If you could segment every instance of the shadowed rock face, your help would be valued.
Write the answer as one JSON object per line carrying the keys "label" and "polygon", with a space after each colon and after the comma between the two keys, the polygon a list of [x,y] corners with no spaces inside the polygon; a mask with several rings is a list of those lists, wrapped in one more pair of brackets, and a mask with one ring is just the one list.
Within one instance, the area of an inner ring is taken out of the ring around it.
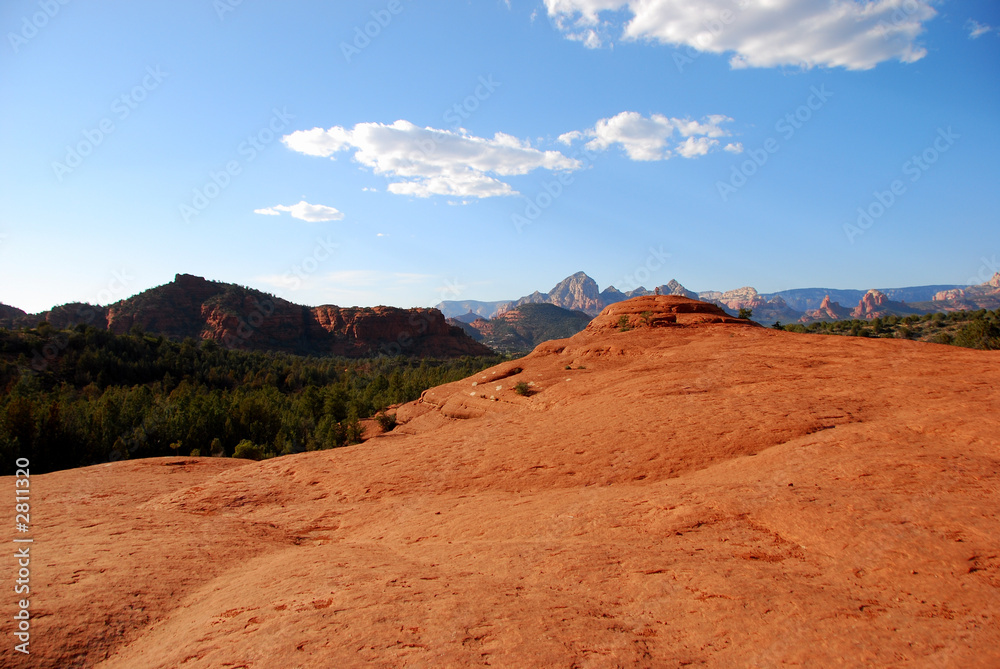
{"label": "shadowed rock face", "polygon": [[[221,667],[576,666],[849,666],[1000,667],[999,454],[1000,354],[899,340],[802,335],[758,327],[693,300],[633,299],[608,308],[583,333],[540,345],[530,355],[426,392],[420,401],[398,407],[399,428],[358,446],[252,462],[197,457],[128,461],[34,477],[32,589],[32,655],[27,659],[0,645],[0,665],[7,667],[198,668]],[[16,572],[11,550],[0,557],[0,570]],[[11,621],[16,603],[0,599],[0,615]],[[623,332],[615,326],[624,314],[635,326]]]}
{"label": "shadowed rock face", "polygon": [[391,307],[345,308],[329,305],[312,308],[295,304],[255,290],[181,274],[174,281],[109,306],[66,305],[38,315],[14,315],[9,320],[10,327],[31,327],[45,319],[57,328],[71,327],[81,323],[123,334],[137,326],[143,331],[175,338],[212,339],[229,348],[354,357],[363,357],[381,354],[450,357],[491,355],[492,351],[468,337],[461,329],[450,326],[437,309],[400,309]]}

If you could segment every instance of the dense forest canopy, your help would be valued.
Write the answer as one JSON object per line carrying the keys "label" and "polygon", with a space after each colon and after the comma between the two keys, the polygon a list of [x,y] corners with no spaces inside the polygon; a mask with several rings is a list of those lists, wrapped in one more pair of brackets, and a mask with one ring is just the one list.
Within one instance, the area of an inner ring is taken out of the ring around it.
{"label": "dense forest canopy", "polygon": [[502,357],[443,360],[384,357],[363,360],[227,350],[211,340],[178,342],[139,332],[119,336],[84,325],[59,331],[44,323],[33,329],[0,332],[0,474],[12,474],[16,458],[29,457],[33,474],[121,459],[190,454],[231,456],[235,453],[263,457],[342,446],[361,440],[360,419],[372,416],[391,405],[416,399],[424,389],[463,378],[502,361]]}

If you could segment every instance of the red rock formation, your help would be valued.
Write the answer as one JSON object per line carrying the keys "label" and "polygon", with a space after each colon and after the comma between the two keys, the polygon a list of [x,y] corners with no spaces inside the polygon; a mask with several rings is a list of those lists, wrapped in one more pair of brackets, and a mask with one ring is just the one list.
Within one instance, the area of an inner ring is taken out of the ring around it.
{"label": "red rock formation", "polygon": [[837,302],[832,302],[829,295],[825,295],[818,309],[808,310],[800,320],[802,323],[827,320],[832,321],[843,320],[851,317],[852,310],[842,306]]}
{"label": "red rock formation", "polygon": [[[999,471],[995,445],[1000,423],[1000,353],[897,340],[798,335],[749,325],[700,305],[637,300],[572,338],[548,342],[526,357],[426,392],[422,400],[398,408],[396,430],[358,446],[257,462],[207,458],[170,458],[120,462],[35,476],[31,574],[31,657],[14,652],[11,638],[0,647],[0,666],[39,669],[100,665],[103,669],[253,667],[590,667],[780,667],[1000,667]],[[657,327],[614,328],[617,315],[640,320],[644,313]],[[17,569],[13,548],[0,556],[0,570],[13,575]],[[0,617],[13,621],[15,597],[0,598]]]}
{"label": "red rock formation", "polygon": [[882,307],[890,302],[888,297],[883,293],[877,290],[873,289],[867,292],[862,298],[857,306],[851,312],[852,317],[858,319],[871,319],[890,314],[888,310]]}
{"label": "red rock formation", "polygon": [[994,309],[1000,308],[1000,271],[988,281],[981,284],[968,286],[964,289],[956,289],[941,291],[935,294],[933,300],[940,303],[939,309],[950,311],[959,310]]}
{"label": "red rock formation", "polygon": [[933,297],[933,301],[960,301],[964,299],[965,295],[965,291],[962,289],[949,289],[947,290],[937,292]]}
{"label": "red rock formation", "polygon": [[483,356],[492,354],[491,350],[468,337],[461,329],[450,326],[437,309],[401,309],[389,307],[344,308],[328,305],[309,308],[258,291],[180,273],[172,283],[154,288],[105,308],[86,305],[67,305],[35,317],[29,326],[45,317],[56,327],[70,327],[81,322],[120,334],[128,333],[135,326],[146,332],[178,338],[212,339],[229,348],[357,357],[385,354],[437,357]]}
{"label": "red rock formation", "polygon": [[628,328],[700,325],[710,323],[738,323],[758,326],[751,321],[730,316],[720,307],[710,303],[674,295],[648,295],[609,305],[586,327],[585,332],[596,333],[619,331]]}
{"label": "red rock formation", "polygon": [[728,291],[721,294],[717,300],[721,304],[734,311],[744,308],[753,309],[761,307],[767,304],[767,300],[757,292],[755,288],[751,287],[745,287]]}
{"label": "red rock formation", "polygon": [[496,315],[503,313],[523,304],[536,303],[551,303],[566,309],[580,311],[592,315],[597,314],[605,305],[598,287],[595,281],[583,272],[578,272],[560,282],[547,293],[541,293],[537,291],[510,304],[506,308],[499,310]]}

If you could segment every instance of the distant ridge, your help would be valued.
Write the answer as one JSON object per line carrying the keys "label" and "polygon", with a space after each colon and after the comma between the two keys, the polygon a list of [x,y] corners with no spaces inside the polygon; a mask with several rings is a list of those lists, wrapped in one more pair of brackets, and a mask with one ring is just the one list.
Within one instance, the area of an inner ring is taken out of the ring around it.
{"label": "distant ridge", "polygon": [[229,348],[264,351],[280,351],[299,354],[362,357],[378,355],[409,355],[425,357],[491,356],[492,351],[469,337],[459,328],[449,325],[437,309],[402,309],[391,307],[345,308],[329,305],[310,307],[295,304],[261,291],[180,273],[172,281],[106,307],[72,303],[35,315],[7,307],[0,308],[0,328],[34,327],[44,321],[58,328],[86,325],[124,335],[133,329],[177,339],[213,340]]}
{"label": "distant ridge", "polygon": [[[674,295],[703,300],[720,306],[735,315],[742,309],[752,309],[754,320],[762,324],[807,322],[831,318],[823,306],[825,301],[845,307],[848,318],[865,299],[870,290],[819,288],[790,289],[771,293],[758,293],[755,288],[748,286],[727,291],[690,291],[675,279],[652,290],[640,287],[625,292],[611,285],[601,291],[595,280],[583,272],[576,272],[558,283],[548,292],[537,291],[515,300],[491,302],[443,302],[437,306],[447,317],[459,318],[471,311],[487,320],[519,305],[547,303],[596,316],[605,306],[636,297],[655,294]],[[1000,283],[1000,272],[992,280],[978,286],[965,286],[948,284],[874,289],[894,305],[885,309],[859,309],[857,313],[923,314],[932,311],[950,311],[1000,308],[1000,287],[991,284]],[[822,311],[826,316],[813,318]]]}

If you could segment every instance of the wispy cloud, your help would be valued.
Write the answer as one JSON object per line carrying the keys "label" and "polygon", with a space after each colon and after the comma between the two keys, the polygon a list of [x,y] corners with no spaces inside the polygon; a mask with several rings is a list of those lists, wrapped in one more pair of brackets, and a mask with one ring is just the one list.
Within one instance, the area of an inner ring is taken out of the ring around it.
{"label": "wispy cloud", "polygon": [[320,222],[344,219],[344,214],[335,208],[323,205],[311,204],[303,200],[292,206],[280,205],[254,210],[255,214],[274,216],[279,216],[283,212],[290,213],[293,218],[309,222]]}
{"label": "wispy cloud", "polygon": [[972,39],[976,39],[985,34],[992,32],[996,32],[1000,35],[1000,30],[990,25],[981,23],[973,19],[969,19],[966,24],[966,27],[969,31],[969,37]]}

